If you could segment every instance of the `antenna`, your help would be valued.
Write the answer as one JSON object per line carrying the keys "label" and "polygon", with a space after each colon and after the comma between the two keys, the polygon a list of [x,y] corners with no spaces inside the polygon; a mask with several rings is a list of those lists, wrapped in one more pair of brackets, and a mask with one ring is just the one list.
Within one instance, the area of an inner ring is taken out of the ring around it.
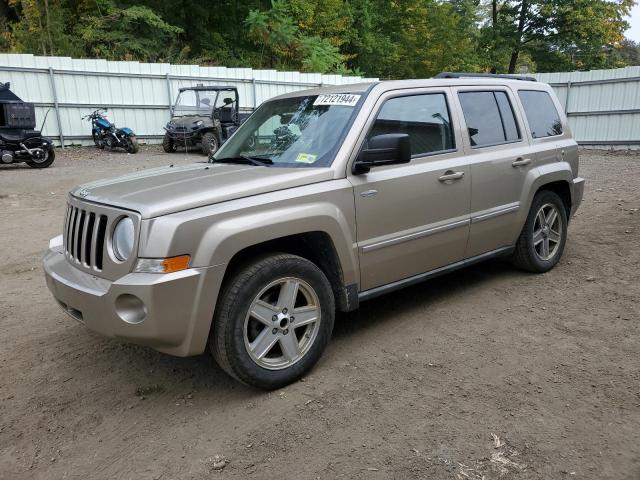
{"label": "antenna", "polygon": [[40,132],[42,132],[44,125],[46,121],[48,115],[51,109],[49,108],[46,113],[43,120],[40,130]]}

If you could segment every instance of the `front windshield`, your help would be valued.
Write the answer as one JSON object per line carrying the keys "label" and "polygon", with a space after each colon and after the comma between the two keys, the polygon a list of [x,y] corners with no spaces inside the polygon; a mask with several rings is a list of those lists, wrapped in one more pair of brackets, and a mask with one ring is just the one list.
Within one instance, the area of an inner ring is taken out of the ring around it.
{"label": "front windshield", "polygon": [[253,158],[280,167],[325,167],[330,165],[343,133],[351,119],[361,95],[357,94],[341,94],[337,95],[320,95],[295,97],[270,101],[262,104],[214,156],[213,161],[237,158]]}
{"label": "front windshield", "polygon": [[182,90],[179,94],[174,107],[174,116],[197,115],[202,115],[206,116],[210,115],[216,102],[218,91],[194,90]]}

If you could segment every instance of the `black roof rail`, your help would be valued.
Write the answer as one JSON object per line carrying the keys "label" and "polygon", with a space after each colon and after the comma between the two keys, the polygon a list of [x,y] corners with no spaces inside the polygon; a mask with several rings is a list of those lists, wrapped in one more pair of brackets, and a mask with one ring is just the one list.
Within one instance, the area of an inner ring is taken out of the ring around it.
{"label": "black roof rail", "polygon": [[447,78],[451,79],[458,78],[472,78],[476,77],[483,78],[500,78],[525,81],[530,81],[537,82],[536,78],[529,76],[518,75],[502,74],[480,73],[456,72],[441,72],[432,78],[440,79]]}

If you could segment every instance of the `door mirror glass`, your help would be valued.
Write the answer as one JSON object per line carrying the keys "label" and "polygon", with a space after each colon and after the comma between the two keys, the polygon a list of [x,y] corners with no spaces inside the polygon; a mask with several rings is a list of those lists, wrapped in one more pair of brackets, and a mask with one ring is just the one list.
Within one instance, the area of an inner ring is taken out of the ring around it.
{"label": "door mirror glass", "polygon": [[354,165],[354,173],[367,173],[371,167],[409,163],[411,159],[411,148],[409,134],[399,133],[401,134],[384,134],[371,137],[368,141],[365,148],[361,151]]}

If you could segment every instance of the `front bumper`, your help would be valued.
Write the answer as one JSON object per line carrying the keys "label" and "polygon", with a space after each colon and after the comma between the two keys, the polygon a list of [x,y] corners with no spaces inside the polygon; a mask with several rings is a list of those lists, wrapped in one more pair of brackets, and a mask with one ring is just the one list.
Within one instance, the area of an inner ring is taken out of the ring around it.
{"label": "front bumper", "polygon": [[201,141],[201,136],[199,131],[177,130],[170,130],[165,128],[166,135],[174,141],[174,142],[182,144],[186,143],[191,146],[196,144]]}
{"label": "front bumper", "polygon": [[584,178],[580,177],[573,178],[572,187],[572,200],[571,217],[575,214],[579,207],[582,201],[584,192],[584,186],[585,182]]}
{"label": "front bumper", "polygon": [[149,346],[162,352],[178,356],[186,356],[200,354],[205,350],[217,297],[224,272],[224,266],[193,268],[169,274],[130,273],[113,282],[82,271],[74,267],[66,258],[61,247],[53,247],[48,250],[43,259],[44,271],[48,288],[64,311],[91,330],[108,337],[117,338],[133,343]]}

